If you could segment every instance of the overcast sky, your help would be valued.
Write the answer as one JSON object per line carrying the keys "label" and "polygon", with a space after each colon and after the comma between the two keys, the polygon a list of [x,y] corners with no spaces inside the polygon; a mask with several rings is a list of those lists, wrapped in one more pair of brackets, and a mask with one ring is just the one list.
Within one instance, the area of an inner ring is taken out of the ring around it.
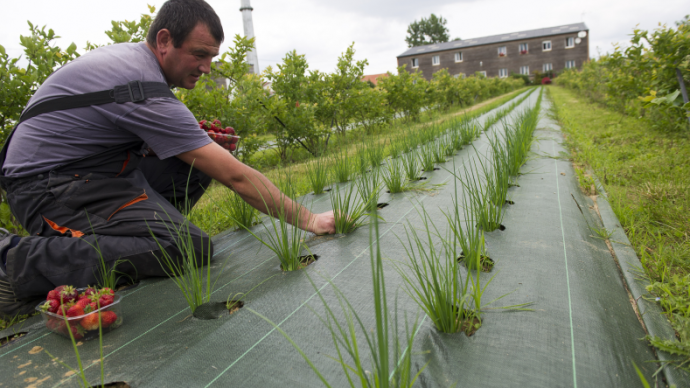
{"label": "overcast sky", "polygon": [[[368,58],[369,64],[364,73],[372,74],[394,71],[397,65],[396,56],[408,49],[405,40],[407,26],[413,21],[434,13],[447,19],[451,38],[459,37],[464,39],[583,22],[590,28],[590,58],[612,50],[612,43],[619,42],[624,44],[635,27],[652,30],[661,22],[671,26],[690,11],[687,0],[590,0],[545,2],[532,0],[465,0],[461,1],[439,0],[414,1],[406,0],[352,0],[332,2],[308,0],[252,0],[253,16],[260,69],[280,63],[286,52],[295,49],[300,54],[305,54],[312,69],[330,72],[334,69],[338,56],[354,41],[358,59]],[[42,26],[46,25],[62,37],[56,44],[64,48],[74,41],[82,53],[87,40],[93,43],[104,44],[109,41],[104,31],[111,28],[110,20],[138,20],[140,14],[148,12],[147,3],[159,8],[164,0],[119,0],[115,1],[89,0],[34,0],[14,1],[4,0],[2,5],[3,15],[0,25],[0,42],[11,56],[17,57],[24,51],[19,44],[19,36],[28,34],[27,20]],[[222,20],[226,38],[221,51],[225,51],[236,34],[243,34],[240,0],[208,0]]]}

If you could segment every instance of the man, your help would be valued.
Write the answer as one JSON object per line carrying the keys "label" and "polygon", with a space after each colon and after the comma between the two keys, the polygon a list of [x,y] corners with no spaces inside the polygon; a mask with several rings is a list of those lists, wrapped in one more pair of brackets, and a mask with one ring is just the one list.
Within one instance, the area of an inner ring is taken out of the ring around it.
{"label": "man", "polygon": [[[170,93],[168,86],[192,89],[201,75],[209,73],[212,58],[218,55],[223,33],[219,18],[211,7],[202,0],[170,0],[162,6],[149,31],[146,43],[117,44],[97,49],[67,64],[51,75],[32,97],[21,121],[8,141],[0,178],[13,213],[31,236],[21,238],[5,233],[0,240],[0,315],[7,317],[29,313],[48,291],[61,284],[80,286],[96,283],[100,258],[96,246],[107,265],[112,266],[118,259],[125,260],[117,269],[134,278],[166,275],[158,260],[165,250],[172,257],[180,257],[169,226],[182,224],[185,219],[178,208],[193,206],[213,179],[236,191],[245,201],[265,213],[274,215],[282,209],[291,214],[300,207],[285,196],[262,174],[238,161],[205,134],[190,111]],[[117,101],[50,111],[24,119],[45,102],[114,88],[106,94]],[[303,208],[295,225],[317,234],[335,233],[333,212],[314,214]],[[212,249],[209,236],[192,224],[190,230],[199,262]],[[158,156],[146,155],[149,148]]]}

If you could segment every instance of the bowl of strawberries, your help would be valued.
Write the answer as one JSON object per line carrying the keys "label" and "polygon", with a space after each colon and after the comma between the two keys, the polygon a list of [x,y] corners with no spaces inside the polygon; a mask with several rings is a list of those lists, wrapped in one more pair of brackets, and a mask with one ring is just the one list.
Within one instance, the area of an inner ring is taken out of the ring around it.
{"label": "bowl of strawberries", "polygon": [[103,333],[111,332],[123,323],[120,307],[120,296],[114,294],[113,290],[109,288],[98,289],[93,287],[81,288],[77,289],[67,284],[56,288],[48,293],[46,300],[40,303],[36,308],[42,315],[44,323],[49,330],[66,338],[70,338],[70,330],[75,340],[87,340],[99,337],[99,324]]}
{"label": "bowl of strawberries", "polygon": [[206,131],[206,132],[211,139],[225,149],[232,153],[237,150],[237,148],[240,137],[236,135],[235,130],[231,127],[223,127],[221,122],[218,118],[209,123],[207,120],[201,120],[199,123],[200,128]]}

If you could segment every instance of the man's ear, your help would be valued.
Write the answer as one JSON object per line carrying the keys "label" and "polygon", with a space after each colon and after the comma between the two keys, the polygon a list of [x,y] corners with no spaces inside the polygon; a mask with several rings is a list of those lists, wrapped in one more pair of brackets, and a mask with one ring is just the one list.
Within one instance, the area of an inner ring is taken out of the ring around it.
{"label": "man's ear", "polygon": [[162,29],[158,31],[156,37],[157,49],[162,52],[166,52],[173,47],[173,43],[171,35],[169,29]]}

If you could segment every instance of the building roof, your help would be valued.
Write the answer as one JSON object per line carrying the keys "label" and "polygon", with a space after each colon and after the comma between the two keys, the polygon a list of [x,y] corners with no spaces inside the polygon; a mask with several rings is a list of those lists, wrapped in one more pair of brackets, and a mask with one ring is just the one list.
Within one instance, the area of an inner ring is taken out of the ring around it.
{"label": "building roof", "polygon": [[362,81],[365,82],[370,81],[375,85],[377,85],[377,81],[379,77],[387,77],[390,75],[387,73],[383,73],[381,74],[365,75],[362,77]]}
{"label": "building roof", "polygon": [[528,39],[572,32],[589,31],[585,23],[576,23],[561,26],[544,28],[532,30],[490,36],[463,40],[446,42],[414,47],[410,48],[398,56],[397,58],[419,54],[449,50],[468,47],[497,43],[511,41]]}

